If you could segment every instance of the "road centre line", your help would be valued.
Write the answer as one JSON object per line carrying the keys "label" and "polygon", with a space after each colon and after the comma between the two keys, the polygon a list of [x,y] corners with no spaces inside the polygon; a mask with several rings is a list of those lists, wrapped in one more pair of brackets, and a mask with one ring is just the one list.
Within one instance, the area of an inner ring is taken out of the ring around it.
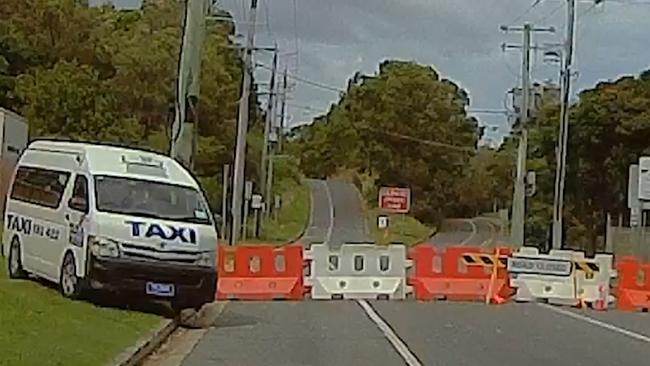
{"label": "road centre line", "polygon": [[405,343],[400,338],[387,322],[378,314],[366,300],[357,300],[357,302],[365,312],[370,319],[375,323],[400,356],[406,363],[409,366],[422,366],[422,364],[416,356],[411,351]]}
{"label": "road centre line", "polygon": [[324,185],[328,201],[329,209],[329,224],[324,242],[329,243],[331,239],[333,229],[334,225],[334,208],[333,201],[330,189],[328,184],[326,180],[323,180],[322,183]]}

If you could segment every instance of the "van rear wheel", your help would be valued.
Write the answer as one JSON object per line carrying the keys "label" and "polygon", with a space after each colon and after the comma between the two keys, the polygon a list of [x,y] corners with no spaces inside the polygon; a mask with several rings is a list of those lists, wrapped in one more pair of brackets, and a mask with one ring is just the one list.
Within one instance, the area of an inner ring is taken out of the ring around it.
{"label": "van rear wheel", "polygon": [[61,267],[60,282],[60,290],[63,296],[74,300],[80,298],[82,293],[82,281],[76,274],[76,267],[73,255],[69,253],[67,253],[64,258],[63,263]]}
{"label": "van rear wheel", "polygon": [[21,254],[20,243],[16,236],[14,237],[11,242],[9,251],[8,266],[9,277],[12,279],[18,279],[25,278],[27,275],[23,268],[21,258]]}

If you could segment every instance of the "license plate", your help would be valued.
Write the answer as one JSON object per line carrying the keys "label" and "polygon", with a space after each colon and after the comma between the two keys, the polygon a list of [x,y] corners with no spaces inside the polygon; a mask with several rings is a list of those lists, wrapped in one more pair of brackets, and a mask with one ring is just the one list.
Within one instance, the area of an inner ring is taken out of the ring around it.
{"label": "license plate", "polygon": [[152,282],[146,282],[146,294],[151,295],[166,297],[174,297],[175,293],[175,288],[173,284],[164,284]]}

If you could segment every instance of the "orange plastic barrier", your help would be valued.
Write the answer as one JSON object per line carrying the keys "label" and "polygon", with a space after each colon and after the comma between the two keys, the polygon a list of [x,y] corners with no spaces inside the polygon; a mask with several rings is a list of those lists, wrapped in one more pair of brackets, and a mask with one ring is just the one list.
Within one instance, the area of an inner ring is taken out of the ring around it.
{"label": "orange plastic barrier", "polygon": [[292,245],[281,247],[275,247],[268,245],[242,246],[231,247],[220,246],[218,253],[218,272],[217,299],[244,300],[274,300],[278,299],[291,300],[302,300],[306,292],[303,277],[303,271],[305,264],[303,256],[303,247],[299,245]]}
{"label": "orange plastic barrier", "polygon": [[617,295],[617,308],[621,310],[630,311],[645,311],[650,309],[650,263],[642,264],[637,258],[631,257],[625,257],[617,261],[618,280]]}
{"label": "orange plastic barrier", "polygon": [[513,252],[509,249],[498,249],[493,252],[488,251],[483,248],[469,247],[458,247],[438,248],[431,245],[423,244],[411,249],[410,256],[414,263],[414,275],[409,278],[409,285],[413,286],[414,295],[417,300],[431,300],[440,298],[458,301],[484,301],[488,303],[504,303],[514,292],[510,287],[506,267],[507,256]]}

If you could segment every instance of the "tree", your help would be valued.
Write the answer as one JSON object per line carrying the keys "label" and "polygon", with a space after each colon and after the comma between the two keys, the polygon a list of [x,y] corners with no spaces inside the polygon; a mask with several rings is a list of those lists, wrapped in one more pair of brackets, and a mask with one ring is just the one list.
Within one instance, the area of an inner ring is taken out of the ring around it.
{"label": "tree", "polygon": [[69,138],[74,140],[119,142],[128,145],[137,145],[142,140],[142,129],[137,120],[117,114],[117,99],[105,83],[99,80],[98,73],[88,66],[62,61],[50,69],[39,69],[32,74],[23,75],[18,78],[16,94],[27,104],[23,111],[30,123],[31,133],[40,136]]}
{"label": "tree", "polygon": [[[453,203],[456,193],[455,186],[480,137],[480,131],[476,120],[467,116],[465,109],[468,102],[467,93],[448,80],[441,80],[437,72],[431,67],[408,62],[391,60],[381,63],[377,75],[363,75],[356,73],[349,81],[347,90],[327,114],[316,119],[311,127],[303,129],[294,144],[298,146],[294,151],[300,158],[302,168],[306,174],[319,177],[333,175],[340,169],[351,169],[376,177],[376,184],[410,186],[413,197],[413,211],[418,218],[433,222],[439,220],[456,207]],[[437,148],[413,141],[413,139],[433,140],[450,146]]]}
{"label": "tree", "polygon": [[[603,247],[602,236],[607,212],[619,213],[627,212],[626,202],[629,165],[637,161],[640,156],[650,153],[650,82],[647,70],[638,77],[623,77],[613,82],[604,82],[580,93],[578,102],[571,107],[570,113],[571,121],[568,145],[567,168],[565,197],[566,209],[564,218],[567,235],[566,241],[569,246],[592,251]],[[557,143],[557,123],[559,114],[557,106],[550,105],[545,108],[534,123],[538,128],[531,130],[530,138],[531,154],[529,165],[538,172],[539,195],[532,199],[532,208],[529,222],[537,242],[542,241],[542,233],[548,230],[551,221],[555,170],[555,147]]]}
{"label": "tree", "polygon": [[[165,153],[169,150],[170,107],[175,99],[175,87],[183,12],[181,1],[144,0],[142,10],[123,12],[109,6],[89,8],[82,0],[2,0],[0,4],[0,106],[14,110],[28,117],[32,137],[53,136],[86,141],[109,141],[146,147]],[[203,54],[197,164],[195,171],[210,189],[220,189],[222,164],[232,161],[232,155],[243,68],[240,56],[229,37],[234,34],[233,22],[208,22]],[[258,148],[261,115],[257,97],[251,97],[251,152]],[[250,153],[248,176],[256,180],[258,154]],[[209,192],[210,198],[220,197],[219,193]]]}

